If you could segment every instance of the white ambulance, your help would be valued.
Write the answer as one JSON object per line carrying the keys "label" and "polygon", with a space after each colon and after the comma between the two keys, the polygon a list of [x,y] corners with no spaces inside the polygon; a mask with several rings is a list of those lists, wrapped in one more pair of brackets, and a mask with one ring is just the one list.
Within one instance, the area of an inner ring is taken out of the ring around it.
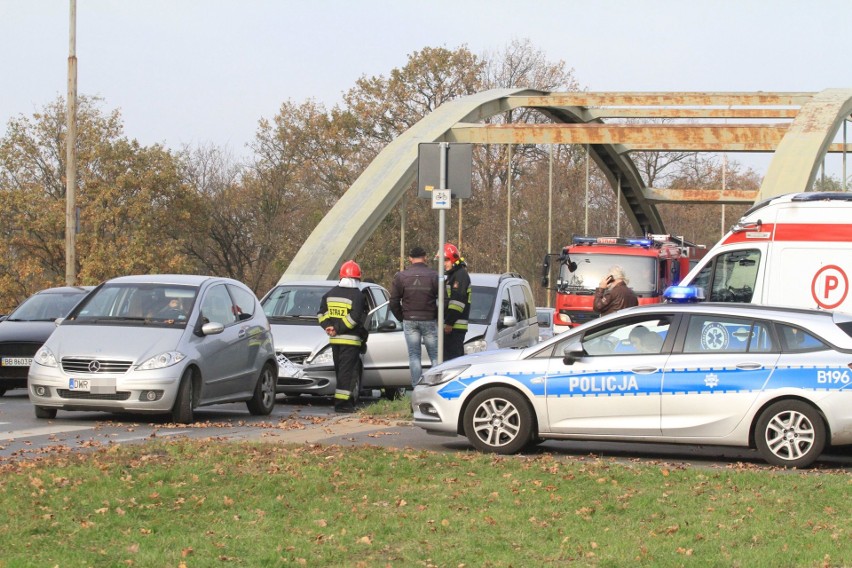
{"label": "white ambulance", "polygon": [[[810,192],[784,195],[755,204],[685,277],[679,286],[703,289],[704,300],[719,302],[742,302],[832,310],[852,313],[852,296],[849,292],[852,275],[852,193],[830,193]],[[667,297],[676,298],[676,294],[667,293]]]}

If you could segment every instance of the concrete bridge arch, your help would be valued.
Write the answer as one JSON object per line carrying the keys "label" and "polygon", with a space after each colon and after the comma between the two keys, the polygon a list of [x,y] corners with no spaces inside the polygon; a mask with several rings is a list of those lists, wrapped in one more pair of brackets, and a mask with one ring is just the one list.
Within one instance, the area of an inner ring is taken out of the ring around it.
{"label": "concrete bridge arch", "polygon": [[[745,203],[811,188],[826,152],[844,152],[844,157],[852,145],[831,143],[852,112],[852,89],[829,89],[816,93],[547,93],[531,89],[494,89],[447,102],[386,146],[346,192],[307,239],[283,275],[280,281],[333,278],[341,261],[354,257],[383,219],[402,198],[416,176],[418,143],[443,141],[491,144],[588,144],[590,155],[614,188],[620,187],[621,207],[637,232],[666,232],[655,204],[662,201],[733,203]],[[652,151],[775,152],[759,192],[721,191],[709,196],[707,190],[663,190],[646,187],[628,153],[633,150]],[[521,107],[536,108],[553,120],[552,124],[485,125],[483,119]],[[692,122],[675,124],[604,122],[608,119],[667,118]],[[728,119],[757,121],[728,123]],[[711,122],[723,118],[725,123]]]}

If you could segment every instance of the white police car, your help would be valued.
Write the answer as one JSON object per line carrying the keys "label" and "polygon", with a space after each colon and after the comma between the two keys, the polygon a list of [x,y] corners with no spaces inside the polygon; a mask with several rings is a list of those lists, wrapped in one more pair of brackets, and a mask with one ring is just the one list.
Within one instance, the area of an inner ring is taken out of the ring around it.
{"label": "white police car", "polygon": [[530,348],[479,353],[451,360],[425,373],[411,395],[415,424],[434,434],[465,435],[478,450],[508,455],[544,439],[570,439],[634,441],[755,447],[769,464],[802,468],[815,462],[826,446],[852,444],[852,317],[838,313],[753,305],[700,303],[696,304],[661,304],[628,309],[589,323]]}

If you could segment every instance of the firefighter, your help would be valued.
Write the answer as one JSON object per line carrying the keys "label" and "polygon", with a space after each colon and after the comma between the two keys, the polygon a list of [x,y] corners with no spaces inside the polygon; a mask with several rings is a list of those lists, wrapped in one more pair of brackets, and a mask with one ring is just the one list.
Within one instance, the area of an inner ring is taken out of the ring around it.
{"label": "firefighter", "polygon": [[341,266],[339,283],[322,297],[318,321],[328,334],[333,356],[336,377],[335,404],[335,412],[351,413],[355,411],[355,403],[360,387],[360,355],[365,351],[368,334],[365,324],[367,313],[364,296],[359,288],[361,273],[359,265],[350,259]]}
{"label": "firefighter", "polygon": [[460,255],[458,248],[454,244],[446,243],[444,247],[443,256],[445,269],[446,291],[444,318],[444,341],[443,360],[446,361],[464,355],[464,342],[468,327],[468,320],[470,311],[471,293],[470,279],[465,261]]}

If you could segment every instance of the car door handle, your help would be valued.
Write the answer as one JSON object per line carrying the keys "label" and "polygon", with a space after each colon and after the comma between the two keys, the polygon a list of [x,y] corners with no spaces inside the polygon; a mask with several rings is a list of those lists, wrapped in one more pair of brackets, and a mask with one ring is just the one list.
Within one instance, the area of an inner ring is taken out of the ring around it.
{"label": "car door handle", "polygon": [[238,333],[238,337],[241,339],[245,337],[246,337],[246,330],[245,328],[241,328]]}
{"label": "car door handle", "polygon": [[645,366],[640,367],[635,367],[630,370],[636,374],[651,374],[659,371],[659,367]]}
{"label": "car door handle", "polygon": [[740,370],[758,370],[763,368],[762,364],[752,362],[748,363],[740,363],[736,365],[736,368]]}

